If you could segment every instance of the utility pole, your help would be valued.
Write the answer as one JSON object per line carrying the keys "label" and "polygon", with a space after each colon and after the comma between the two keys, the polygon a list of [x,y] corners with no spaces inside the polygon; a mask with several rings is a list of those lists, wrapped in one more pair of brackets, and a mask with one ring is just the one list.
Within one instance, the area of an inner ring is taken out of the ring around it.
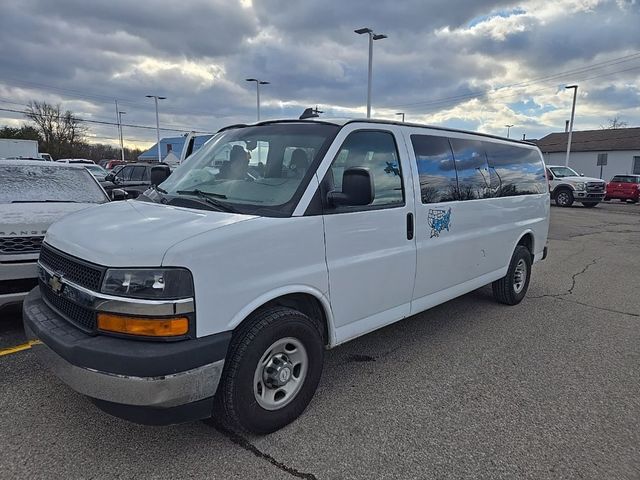
{"label": "utility pole", "polygon": [[123,111],[118,111],[118,121],[120,137],[121,155],[121,159],[124,163],[125,157],[124,152],[123,137],[122,116],[122,115],[127,113]]}
{"label": "utility pole", "polygon": [[159,113],[158,110],[158,101],[166,99],[166,97],[154,95],[146,95],[147,98],[153,98],[155,101],[156,124],[157,142],[157,146],[158,162],[160,163],[162,160],[160,141]]}
{"label": "utility pole", "polygon": [[571,117],[570,119],[569,130],[565,162],[565,166],[569,166],[570,151],[571,147],[572,136],[574,121],[576,102],[577,95],[578,85],[572,85],[564,87],[567,89],[573,89],[574,91],[573,99]]}
{"label": "utility pole", "polygon": [[401,116],[403,124],[405,121],[405,113],[403,112],[399,112],[394,115]]}

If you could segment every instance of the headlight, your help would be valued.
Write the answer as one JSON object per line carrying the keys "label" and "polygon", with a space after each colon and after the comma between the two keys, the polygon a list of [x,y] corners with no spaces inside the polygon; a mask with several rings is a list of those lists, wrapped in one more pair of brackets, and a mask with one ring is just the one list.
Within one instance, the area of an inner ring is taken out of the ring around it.
{"label": "headlight", "polygon": [[193,281],[191,273],[187,269],[175,268],[158,268],[154,269],[110,269],[106,272],[101,289],[102,293],[120,296],[145,299],[174,299],[185,298],[193,296]]}
{"label": "headlight", "polygon": [[585,189],[585,183],[576,183],[574,186],[575,190],[580,191],[586,190]]}

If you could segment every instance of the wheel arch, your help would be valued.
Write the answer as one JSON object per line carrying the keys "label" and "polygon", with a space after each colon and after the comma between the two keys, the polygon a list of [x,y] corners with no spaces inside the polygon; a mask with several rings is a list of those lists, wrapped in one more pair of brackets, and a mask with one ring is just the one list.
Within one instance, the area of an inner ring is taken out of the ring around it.
{"label": "wheel arch", "polygon": [[236,314],[228,325],[229,330],[236,330],[250,320],[253,314],[261,309],[273,306],[284,306],[297,309],[306,315],[317,320],[323,329],[323,339],[326,347],[331,347],[335,342],[335,333],[333,317],[329,300],[326,295],[314,288],[304,285],[294,285],[286,287],[282,287],[264,294],[245,306],[241,311]]}
{"label": "wheel arch", "polygon": [[513,245],[512,252],[514,251],[516,247],[522,245],[529,249],[532,259],[535,255],[535,233],[530,229],[525,230],[519,237],[517,242]]}
{"label": "wheel arch", "polygon": [[564,189],[570,190],[572,193],[575,189],[569,184],[563,183],[561,184],[556,186],[551,193],[551,197],[554,198],[558,194],[556,193]]}

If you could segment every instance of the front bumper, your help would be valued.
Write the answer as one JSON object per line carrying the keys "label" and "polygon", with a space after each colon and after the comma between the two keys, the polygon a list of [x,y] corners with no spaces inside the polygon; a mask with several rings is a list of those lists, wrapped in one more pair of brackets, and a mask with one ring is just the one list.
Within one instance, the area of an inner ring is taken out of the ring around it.
{"label": "front bumper", "polygon": [[88,334],[73,326],[50,308],[42,299],[38,287],[24,299],[23,314],[26,334],[30,340],[41,340],[33,348],[43,364],[73,389],[93,399],[98,406],[109,413],[140,423],[167,424],[199,419],[211,415],[212,399],[218,387],[231,334],[227,332],[199,339],[176,342],[148,342]]}
{"label": "front bumper", "polygon": [[573,191],[574,199],[578,201],[591,202],[602,202],[605,196],[605,192],[599,193],[593,193],[586,191]]}
{"label": "front bumper", "polygon": [[0,308],[7,305],[20,303],[30,290],[37,285],[37,262],[28,260],[23,262],[0,262]]}

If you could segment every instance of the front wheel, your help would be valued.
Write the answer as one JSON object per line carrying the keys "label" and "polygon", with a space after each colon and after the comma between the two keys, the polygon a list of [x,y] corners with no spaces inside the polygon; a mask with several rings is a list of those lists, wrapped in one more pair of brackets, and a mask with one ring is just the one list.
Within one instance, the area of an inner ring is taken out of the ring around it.
{"label": "front wheel", "polygon": [[583,203],[583,206],[586,208],[592,208],[598,205],[599,202],[589,202],[587,203]]}
{"label": "front wheel", "polygon": [[564,188],[558,192],[555,197],[555,202],[557,206],[562,207],[569,207],[573,204],[574,200],[573,194],[572,194],[571,190]]}
{"label": "front wheel", "polygon": [[292,422],[304,411],[314,394],[322,373],[324,354],[324,343],[320,327],[316,322],[297,310],[283,307],[276,307],[258,311],[245,327],[236,332],[229,349],[220,385],[216,397],[216,414],[222,414],[230,427],[260,434],[271,433]]}
{"label": "front wheel", "polygon": [[521,302],[527,291],[531,274],[532,256],[528,249],[522,245],[518,245],[514,252],[505,277],[492,283],[493,294],[496,300],[501,303],[509,305],[515,305]]}

